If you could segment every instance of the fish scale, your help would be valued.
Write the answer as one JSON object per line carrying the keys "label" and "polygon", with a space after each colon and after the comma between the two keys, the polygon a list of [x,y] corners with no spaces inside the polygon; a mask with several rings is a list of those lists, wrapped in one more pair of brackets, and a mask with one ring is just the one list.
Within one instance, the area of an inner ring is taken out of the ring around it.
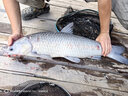
{"label": "fish scale", "polygon": [[[53,54],[50,56],[54,57],[58,57],[71,56],[75,57],[77,56],[82,58],[87,56],[92,56],[92,54],[92,52],[94,56],[95,55],[101,55],[101,50],[96,50],[97,49],[92,47],[93,49],[93,51],[92,50],[89,46],[100,46],[99,43],[92,41],[94,40],[87,39],[79,36],[71,35],[73,34],[61,33],[45,32],[41,32],[43,33],[38,33],[33,36],[34,35],[30,35],[28,36],[29,40],[33,46],[33,50],[37,52],[37,53],[44,54]],[[35,38],[40,38],[40,42],[36,42]],[[95,51],[95,53],[93,53],[93,52]]]}

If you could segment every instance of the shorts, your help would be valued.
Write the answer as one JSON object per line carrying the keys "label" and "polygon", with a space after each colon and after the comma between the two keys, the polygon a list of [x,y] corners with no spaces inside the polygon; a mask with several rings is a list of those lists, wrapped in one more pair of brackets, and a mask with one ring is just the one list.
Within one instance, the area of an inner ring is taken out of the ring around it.
{"label": "shorts", "polygon": [[44,0],[17,0],[18,2],[26,5],[38,8],[42,8],[46,5],[45,4]]}
{"label": "shorts", "polygon": [[[112,10],[115,14],[117,17],[119,21],[122,25],[124,28],[128,30],[128,0],[112,0]],[[87,2],[95,2],[98,0],[84,0]]]}
{"label": "shorts", "polygon": [[124,28],[128,30],[128,0],[112,0],[112,10],[115,14],[120,22],[123,26]]}

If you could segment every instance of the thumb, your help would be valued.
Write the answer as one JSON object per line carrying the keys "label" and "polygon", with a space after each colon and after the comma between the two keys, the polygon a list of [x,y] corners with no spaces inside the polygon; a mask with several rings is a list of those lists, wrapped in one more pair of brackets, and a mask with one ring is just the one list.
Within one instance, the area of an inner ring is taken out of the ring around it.
{"label": "thumb", "polygon": [[98,38],[97,36],[96,41],[99,41],[99,37]]}
{"label": "thumb", "polygon": [[11,46],[13,42],[13,39],[11,35],[8,39],[8,45]]}

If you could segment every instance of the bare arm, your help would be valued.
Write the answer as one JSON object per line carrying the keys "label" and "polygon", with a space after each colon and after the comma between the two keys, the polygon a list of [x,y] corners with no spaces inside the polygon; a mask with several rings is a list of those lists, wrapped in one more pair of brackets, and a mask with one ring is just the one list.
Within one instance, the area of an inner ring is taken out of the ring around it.
{"label": "bare arm", "polygon": [[111,42],[109,34],[109,26],[111,14],[111,0],[98,0],[99,15],[100,17],[100,27],[101,31],[99,36],[97,37],[96,41],[100,42],[102,47],[102,52],[103,56],[106,56],[111,50]]}
{"label": "bare arm", "polygon": [[21,17],[19,3],[15,0],[3,0],[6,11],[10,21],[12,29],[12,35],[9,37],[8,41],[8,45],[12,45],[13,42],[18,39],[22,36],[22,28]]}

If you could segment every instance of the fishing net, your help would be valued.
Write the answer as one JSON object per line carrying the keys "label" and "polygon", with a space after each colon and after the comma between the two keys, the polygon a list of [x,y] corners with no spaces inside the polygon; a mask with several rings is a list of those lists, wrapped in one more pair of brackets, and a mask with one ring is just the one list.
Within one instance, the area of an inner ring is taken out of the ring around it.
{"label": "fishing net", "polygon": [[59,86],[55,84],[47,82],[39,81],[28,81],[26,82],[21,84],[13,88],[13,92],[8,95],[9,96],[71,96],[66,90]]}
{"label": "fishing net", "polygon": [[[77,11],[76,10],[74,11],[70,6],[65,13],[63,17],[59,18],[56,23],[56,27],[57,31],[58,31],[62,30],[65,26],[72,22],[73,22],[74,26],[73,24],[73,34],[86,37],[87,38],[89,38],[95,40],[99,34],[100,32],[100,26],[99,15],[97,11],[92,10],[88,9]],[[110,22],[110,34],[112,30],[113,28],[113,26]]]}

